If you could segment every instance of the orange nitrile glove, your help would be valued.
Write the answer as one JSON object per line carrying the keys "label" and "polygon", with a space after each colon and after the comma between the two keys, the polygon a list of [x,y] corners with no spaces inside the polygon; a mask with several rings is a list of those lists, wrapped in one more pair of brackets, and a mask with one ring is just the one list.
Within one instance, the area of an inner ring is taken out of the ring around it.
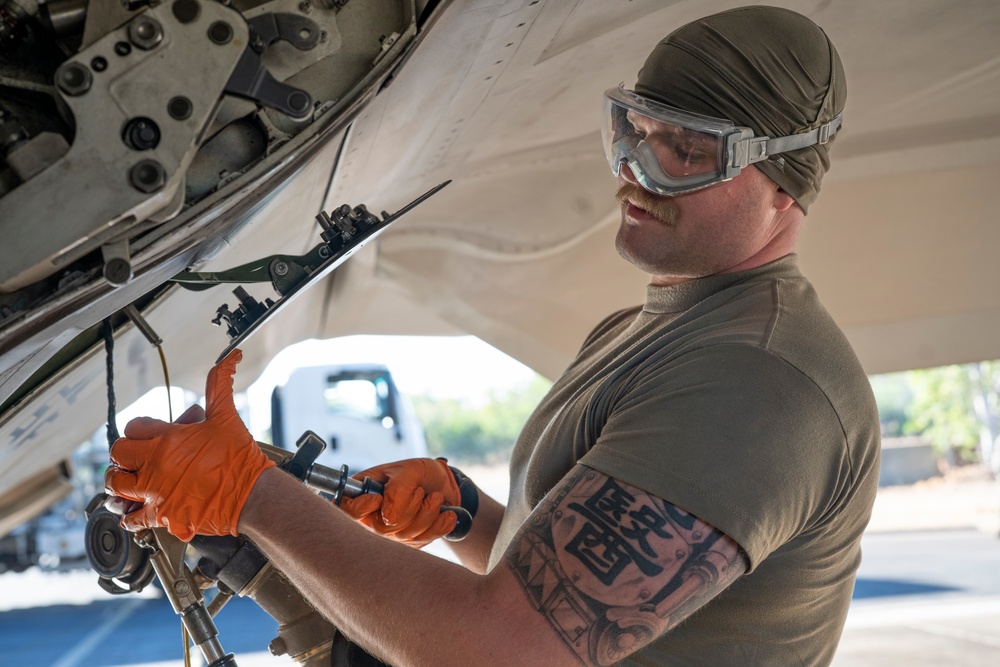
{"label": "orange nitrile glove", "polygon": [[368,494],[352,498],[342,498],[340,507],[351,516],[375,532],[413,547],[419,548],[438,538],[451,533],[455,528],[458,519],[454,512],[441,512],[442,505],[461,505],[461,494],[454,476],[445,461],[426,458],[419,458],[384,464],[354,475],[358,479],[368,477],[384,486],[384,495]]}
{"label": "orange nitrile glove", "polygon": [[232,393],[234,368],[243,356],[240,350],[235,350],[209,372],[206,387],[205,420],[195,423],[167,423],[153,418],[141,417],[130,421],[125,427],[125,436],[114,443],[110,453],[113,464],[106,472],[105,482],[107,493],[143,503],[142,507],[124,516],[121,525],[132,531],[158,526],[166,527],[171,534],[186,542],[196,535],[236,535],[241,510],[253,486],[262,472],[275,464],[266,457],[246,428],[235,409]]}

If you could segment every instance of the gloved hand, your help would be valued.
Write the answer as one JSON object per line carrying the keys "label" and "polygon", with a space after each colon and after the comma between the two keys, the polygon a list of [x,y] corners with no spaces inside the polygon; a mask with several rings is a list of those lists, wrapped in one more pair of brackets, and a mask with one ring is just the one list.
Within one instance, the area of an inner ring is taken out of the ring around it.
{"label": "gloved hand", "polygon": [[445,461],[426,458],[419,458],[384,464],[354,475],[358,480],[367,477],[384,485],[384,495],[368,494],[352,498],[342,497],[340,508],[375,532],[418,549],[438,538],[451,533],[455,528],[458,516],[452,511],[440,512],[441,505],[461,505],[461,494],[455,478]]}
{"label": "gloved hand", "polygon": [[236,535],[240,513],[253,486],[262,472],[275,464],[264,455],[242,422],[234,406],[232,393],[234,368],[242,357],[241,351],[235,350],[209,372],[206,387],[206,418],[198,423],[169,423],[146,417],[131,420],[125,427],[125,436],[114,443],[111,450],[112,465],[106,471],[105,482],[107,493],[143,503],[142,507],[124,516],[121,525],[133,531],[161,525],[182,541],[189,541],[196,535]]}

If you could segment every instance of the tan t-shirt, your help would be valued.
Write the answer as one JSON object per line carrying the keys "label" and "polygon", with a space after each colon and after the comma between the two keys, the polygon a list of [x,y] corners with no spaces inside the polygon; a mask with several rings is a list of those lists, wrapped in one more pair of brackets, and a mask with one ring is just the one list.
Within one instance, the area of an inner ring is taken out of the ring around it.
{"label": "tan t-shirt", "polygon": [[739,543],[749,557],[750,571],[682,624],[620,664],[627,665],[824,665],[830,663],[843,627],[860,558],[860,538],[869,518],[878,480],[879,422],[870,386],[855,354],[790,256],[746,272],[711,277],[672,287],[648,287],[646,305],[611,315],[591,333],[577,357],[526,423],[512,454],[510,498],[489,564],[495,567],[525,518],[577,462],[636,486],[708,522]]}

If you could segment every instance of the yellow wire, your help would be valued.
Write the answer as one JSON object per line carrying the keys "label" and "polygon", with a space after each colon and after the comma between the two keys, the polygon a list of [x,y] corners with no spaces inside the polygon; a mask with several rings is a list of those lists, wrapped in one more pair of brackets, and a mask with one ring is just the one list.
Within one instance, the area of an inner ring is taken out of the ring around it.
{"label": "yellow wire", "polygon": [[161,345],[157,345],[156,347],[160,357],[167,393],[169,421],[173,422],[172,404],[171,397],[171,389],[167,364],[164,352]]}
{"label": "yellow wire", "polygon": [[[159,354],[161,362],[167,394],[169,422],[173,422],[173,417],[169,375],[165,354],[161,345],[157,345],[156,348]],[[185,667],[191,667],[191,663],[190,640],[188,632],[182,620],[181,626],[182,632],[183,654]]]}
{"label": "yellow wire", "polygon": [[184,667],[191,667],[191,663],[190,642],[188,633],[185,627],[182,622],[182,635],[184,650]]}

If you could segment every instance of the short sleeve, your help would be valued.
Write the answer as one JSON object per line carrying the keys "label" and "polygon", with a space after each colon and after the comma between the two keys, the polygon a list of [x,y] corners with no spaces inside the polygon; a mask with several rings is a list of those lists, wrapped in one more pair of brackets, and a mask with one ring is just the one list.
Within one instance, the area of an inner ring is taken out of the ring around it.
{"label": "short sleeve", "polygon": [[751,345],[724,344],[697,349],[643,369],[622,388],[596,443],[579,462],[661,498],[706,521],[739,543],[751,560],[751,570],[777,548],[823,517],[850,476],[844,431],[838,416],[819,386],[792,365],[768,351]]}

